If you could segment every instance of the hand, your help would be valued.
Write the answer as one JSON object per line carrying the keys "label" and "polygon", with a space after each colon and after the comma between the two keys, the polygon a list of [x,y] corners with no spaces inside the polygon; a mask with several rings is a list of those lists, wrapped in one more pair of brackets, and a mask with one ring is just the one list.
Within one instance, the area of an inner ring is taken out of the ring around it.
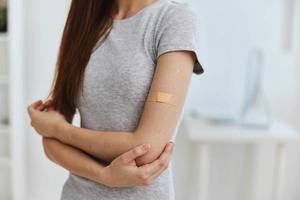
{"label": "hand", "polygon": [[58,129],[63,126],[68,124],[63,115],[53,109],[49,107],[51,101],[46,101],[48,102],[44,103],[40,100],[39,100],[30,105],[27,109],[29,115],[31,119],[31,125],[41,136],[48,137],[55,137],[55,133],[57,133]]}
{"label": "hand", "polygon": [[169,142],[165,147],[164,151],[161,154],[159,158],[151,163],[138,167],[135,161],[136,158],[143,155],[149,151],[151,145],[142,145],[135,148],[125,153],[118,157],[114,160],[105,168],[104,172],[107,181],[106,185],[112,187],[120,187],[141,186],[150,185],[162,172],[168,168],[169,163],[171,155],[173,150],[174,144],[173,142]]}

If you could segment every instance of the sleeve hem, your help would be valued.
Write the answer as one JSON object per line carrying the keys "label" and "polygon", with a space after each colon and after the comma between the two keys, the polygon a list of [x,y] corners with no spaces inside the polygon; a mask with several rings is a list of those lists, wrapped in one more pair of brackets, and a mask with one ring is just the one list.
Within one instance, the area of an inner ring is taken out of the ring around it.
{"label": "sleeve hem", "polygon": [[196,74],[200,74],[204,73],[204,70],[200,62],[199,55],[197,48],[191,46],[194,46],[192,45],[183,45],[168,44],[164,45],[161,45],[159,49],[158,48],[157,57],[158,58],[162,55],[168,52],[177,51],[190,51],[194,53],[196,57],[196,61],[194,65],[193,72]]}

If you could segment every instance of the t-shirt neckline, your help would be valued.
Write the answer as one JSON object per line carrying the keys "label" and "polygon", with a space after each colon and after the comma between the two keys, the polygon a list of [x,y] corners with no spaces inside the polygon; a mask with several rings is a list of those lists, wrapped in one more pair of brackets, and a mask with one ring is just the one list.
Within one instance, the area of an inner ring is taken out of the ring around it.
{"label": "t-shirt neckline", "polygon": [[141,15],[148,10],[161,2],[165,0],[155,0],[155,1],[148,5],[143,8],[133,15],[123,19],[114,19],[113,22],[115,24],[125,23],[134,19]]}

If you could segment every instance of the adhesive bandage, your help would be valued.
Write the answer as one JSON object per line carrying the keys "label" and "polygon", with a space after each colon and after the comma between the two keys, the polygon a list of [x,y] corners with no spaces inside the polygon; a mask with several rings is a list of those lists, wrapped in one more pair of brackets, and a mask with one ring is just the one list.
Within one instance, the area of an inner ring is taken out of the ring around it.
{"label": "adhesive bandage", "polygon": [[156,102],[164,103],[169,104],[175,106],[179,105],[178,104],[178,100],[177,96],[167,93],[163,92],[162,92],[152,92],[148,94],[147,101]]}

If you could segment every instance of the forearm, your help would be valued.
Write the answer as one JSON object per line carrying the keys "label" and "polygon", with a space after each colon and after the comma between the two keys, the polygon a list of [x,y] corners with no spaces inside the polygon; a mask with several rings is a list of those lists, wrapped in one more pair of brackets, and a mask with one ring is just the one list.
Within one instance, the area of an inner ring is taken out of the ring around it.
{"label": "forearm", "polygon": [[88,155],[79,150],[68,145],[64,144],[57,140],[47,138],[43,138],[43,144],[45,153],[49,159],[72,173],[77,175],[99,183],[106,184],[107,180],[104,172],[105,166],[99,163],[92,158]]}
{"label": "forearm", "polygon": [[107,162],[110,162],[114,159],[120,155],[141,144],[142,141],[137,137],[137,135],[132,132],[120,132],[98,131],[77,127],[70,125],[64,127],[59,129],[55,137],[62,142],[80,149],[85,152],[95,157]]}

